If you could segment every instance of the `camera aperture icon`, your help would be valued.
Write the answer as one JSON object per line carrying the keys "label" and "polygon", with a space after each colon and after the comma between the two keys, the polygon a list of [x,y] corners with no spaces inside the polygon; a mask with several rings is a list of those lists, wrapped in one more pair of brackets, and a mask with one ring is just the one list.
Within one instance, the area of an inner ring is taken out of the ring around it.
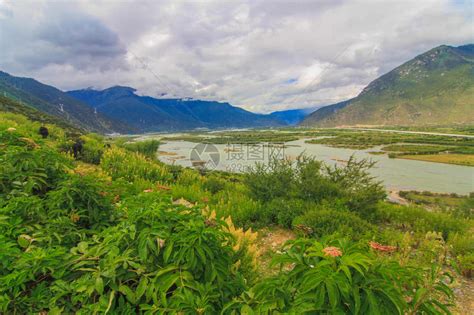
{"label": "camera aperture icon", "polygon": [[194,167],[205,168],[211,170],[215,169],[219,165],[220,159],[220,155],[219,151],[216,146],[211,144],[207,144],[199,143],[191,150],[190,157],[191,162]]}

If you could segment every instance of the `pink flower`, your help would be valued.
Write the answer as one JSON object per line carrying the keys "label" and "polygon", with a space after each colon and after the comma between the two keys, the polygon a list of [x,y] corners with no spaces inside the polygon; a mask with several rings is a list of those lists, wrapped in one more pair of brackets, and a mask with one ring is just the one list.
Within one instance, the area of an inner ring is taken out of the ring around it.
{"label": "pink flower", "polygon": [[325,256],[329,256],[334,257],[342,256],[342,251],[337,247],[327,247],[322,250]]}
{"label": "pink flower", "polygon": [[369,246],[374,249],[378,251],[385,252],[392,252],[396,250],[398,248],[394,246],[382,245],[380,243],[374,242],[370,241],[372,242],[369,242]]}

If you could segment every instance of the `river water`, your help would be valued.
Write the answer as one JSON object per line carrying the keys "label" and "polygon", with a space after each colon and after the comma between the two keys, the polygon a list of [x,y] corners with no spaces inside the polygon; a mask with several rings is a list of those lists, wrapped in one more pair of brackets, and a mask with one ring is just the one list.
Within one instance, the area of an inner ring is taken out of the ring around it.
{"label": "river water", "polygon": [[306,143],[307,138],[285,143],[285,147],[258,145],[254,146],[238,145],[203,145],[185,141],[169,141],[160,145],[159,159],[165,163],[191,167],[197,159],[208,161],[208,168],[214,168],[218,170],[235,171],[240,172],[258,162],[267,163],[270,155],[278,157],[294,158],[303,153],[331,165],[337,164],[342,166],[353,155],[358,159],[367,158],[377,162],[371,173],[384,184],[387,190],[416,190],[421,191],[425,190],[433,192],[467,194],[474,191],[474,167],[462,166],[412,160],[396,159],[391,159],[386,155],[374,155],[367,152],[372,151],[377,151],[377,147],[366,150],[359,150],[329,147],[324,145]]}

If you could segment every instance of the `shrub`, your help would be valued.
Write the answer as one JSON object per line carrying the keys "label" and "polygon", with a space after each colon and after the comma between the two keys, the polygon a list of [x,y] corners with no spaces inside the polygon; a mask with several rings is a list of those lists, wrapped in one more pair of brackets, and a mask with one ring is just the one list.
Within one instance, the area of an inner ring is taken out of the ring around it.
{"label": "shrub", "polygon": [[349,211],[329,209],[322,207],[318,207],[298,217],[293,220],[293,227],[299,227],[303,226],[303,230],[311,236],[318,238],[329,235],[333,235],[335,234],[341,237],[348,237],[352,239],[358,239],[366,237],[370,238],[377,231],[376,227],[361,218],[356,214]]}
{"label": "shrub", "polygon": [[103,139],[101,136],[94,134],[88,134],[80,138],[83,142],[83,149],[79,157],[79,159],[87,163],[95,164],[99,164],[105,149]]}
{"label": "shrub", "polygon": [[58,185],[57,189],[49,192],[47,198],[47,204],[49,209],[48,214],[51,218],[67,216],[75,223],[86,228],[91,228],[100,225],[107,224],[113,220],[113,213],[111,205],[111,199],[106,191],[104,191],[104,185],[98,177],[90,175],[82,176],[83,175],[72,174]]}
{"label": "shrub", "polygon": [[276,198],[264,205],[263,214],[267,217],[265,221],[275,224],[278,224],[286,228],[292,228],[292,223],[294,218],[301,215],[306,212],[309,206],[306,202],[300,199],[295,199],[287,200],[280,198]]}
{"label": "shrub", "polygon": [[172,178],[171,174],[167,171],[167,167],[161,163],[147,160],[144,156],[138,153],[127,152],[123,149],[117,148],[110,148],[103,155],[101,163],[101,167],[114,179],[123,178],[129,181],[133,181],[137,179],[143,179],[153,181],[166,181]]}
{"label": "shrub", "polygon": [[474,238],[471,234],[466,234],[454,233],[449,235],[448,244],[461,272],[464,276],[471,277],[474,275]]}
{"label": "shrub", "polygon": [[410,206],[402,206],[385,203],[381,203],[378,208],[378,214],[379,220],[392,226],[404,230],[410,230],[418,232],[427,232],[434,231],[441,232],[445,240],[447,240],[450,233],[464,233],[468,228],[469,222],[461,219],[455,218],[446,213],[442,213],[430,212],[422,208]]}
{"label": "shrub", "polygon": [[264,202],[269,201],[275,198],[287,198],[291,195],[295,181],[295,173],[292,167],[292,162],[288,160],[276,160],[271,161],[268,166],[258,162],[255,167],[250,169],[245,178],[245,182],[249,190],[249,194],[253,199],[262,201]]}
{"label": "shrub", "polygon": [[214,175],[207,176],[203,184],[203,188],[208,191],[212,194],[216,194],[217,193],[225,188],[226,182],[220,178]]}
{"label": "shrub", "polygon": [[46,146],[37,148],[30,148],[23,143],[24,146],[11,145],[2,153],[0,153],[0,195],[21,195],[42,194],[55,187],[58,181],[65,177],[66,171],[71,165],[69,160],[64,156],[58,153],[57,151]]}
{"label": "shrub", "polygon": [[384,200],[386,196],[385,190],[381,183],[374,178],[369,172],[369,169],[375,165],[375,163],[365,159],[357,161],[352,155],[347,163],[347,165],[343,167],[334,166],[333,168],[327,167],[326,169],[327,175],[333,183],[338,184],[342,189],[344,198],[346,199],[346,204],[349,210],[357,212],[361,216],[367,219],[374,219],[378,202]]}
{"label": "shrub", "polygon": [[121,145],[124,148],[130,151],[140,153],[145,156],[151,159],[156,159],[157,155],[157,153],[160,143],[158,140],[146,140],[144,141],[127,142]]}
{"label": "shrub", "polygon": [[439,269],[435,268],[426,271],[419,268],[403,267],[394,261],[377,259],[365,249],[343,241],[324,244],[310,240],[290,241],[285,252],[274,259],[274,263],[282,265],[281,271],[278,275],[256,285],[237,300],[227,305],[225,312],[251,313],[322,314],[437,314],[449,313],[448,306],[453,294],[451,290],[439,277]]}

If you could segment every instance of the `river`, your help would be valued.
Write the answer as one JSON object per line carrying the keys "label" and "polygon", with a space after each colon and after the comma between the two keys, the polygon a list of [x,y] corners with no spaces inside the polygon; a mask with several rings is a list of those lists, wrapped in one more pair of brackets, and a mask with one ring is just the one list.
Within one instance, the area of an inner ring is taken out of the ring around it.
{"label": "river", "polygon": [[462,166],[412,160],[396,159],[391,159],[386,155],[374,155],[367,152],[376,151],[378,147],[365,150],[359,150],[329,147],[324,145],[306,143],[307,138],[294,141],[287,142],[285,148],[259,145],[255,146],[225,145],[201,145],[195,149],[198,144],[185,141],[169,141],[160,145],[160,152],[159,159],[166,163],[192,167],[191,153],[194,152],[193,161],[197,156],[202,160],[212,162],[208,165],[218,170],[242,171],[258,162],[267,163],[270,154],[279,157],[294,158],[303,153],[331,165],[337,164],[343,166],[352,154],[358,159],[367,158],[377,162],[371,173],[384,184],[387,190],[408,190],[429,191],[433,192],[467,194],[474,191],[474,167]]}

